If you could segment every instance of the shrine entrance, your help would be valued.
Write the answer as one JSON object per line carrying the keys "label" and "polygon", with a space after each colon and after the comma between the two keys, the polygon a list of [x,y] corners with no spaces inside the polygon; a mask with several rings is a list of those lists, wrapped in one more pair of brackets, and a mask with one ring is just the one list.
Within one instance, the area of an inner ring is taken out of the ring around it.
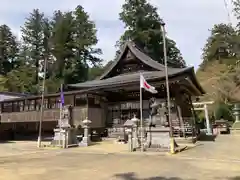
{"label": "shrine entrance", "polygon": [[208,106],[213,104],[215,102],[213,101],[210,101],[206,102],[199,102],[193,103],[194,109],[196,111],[204,111],[205,115],[206,124],[207,128],[207,135],[212,135],[212,129],[210,123],[208,111]]}
{"label": "shrine entrance", "polygon": [[[132,119],[135,114],[137,118],[140,118],[140,102],[138,101],[124,101],[120,102],[110,103],[108,105],[108,110],[107,115],[108,113],[107,121],[107,125],[108,127],[117,126],[122,126],[127,120]],[[149,117],[149,104],[148,100],[144,100],[143,103],[143,118],[145,119]]]}

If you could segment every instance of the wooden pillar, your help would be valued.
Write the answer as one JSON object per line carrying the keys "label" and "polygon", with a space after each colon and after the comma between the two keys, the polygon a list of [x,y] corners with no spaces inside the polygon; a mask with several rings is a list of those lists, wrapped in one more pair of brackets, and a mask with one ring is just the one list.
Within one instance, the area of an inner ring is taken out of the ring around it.
{"label": "wooden pillar", "polygon": [[183,119],[182,115],[181,108],[178,104],[177,106],[177,110],[180,122],[180,127],[183,133],[184,138],[186,134],[185,133],[185,128]]}

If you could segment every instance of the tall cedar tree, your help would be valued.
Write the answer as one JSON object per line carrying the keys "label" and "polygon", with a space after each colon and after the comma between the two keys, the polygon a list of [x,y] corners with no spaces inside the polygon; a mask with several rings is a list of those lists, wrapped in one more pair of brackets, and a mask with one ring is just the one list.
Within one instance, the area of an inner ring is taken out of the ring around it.
{"label": "tall cedar tree", "polygon": [[93,48],[97,43],[98,41],[96,35],[97,30],[96,29],[95,24],[89,19],[89,15],[85,12],[82,6],[77,6],[75,10],[73,11],[74,21],[74,51],[75,49],[74,56],[75,54],[72,64],[67,64],[68,67],[71,67],[69,72],[66,77],[66,81],[69,83],[75,83],[80,81],[84,81],[88,79],[88,71],[89,65],[97,66],[101,63],[101,59],[95,56],[98,55],[102,53],[101,49],[97,48]]}
{"label": "tall cedar tree", "polygon": [[11,29],[6,25],[1,25],[0,28],[0,75],[5,75],[9,72],[14,68],[16,67],[17,63],[16,58],[18,54],[18,44],[16,40],[16,38],[11,31]]}
{"label": "tall cedar tree", "polygon": [[35,80],[35,84],[39,84],[39,75],[38,77],[39,71],[39,61],[43,59],[44,47],[44,42],[43,44],[44,37],[43,33],[44,21],[44,14],[40,12],[39,11],[38,9],[34,9],[32,13],[30,13],[30,17],[27,18],[25,23],[23,27],[21,29],[23,42],[25,47],[26,46],[29,49],[30,53],[29,61],[35,69],[35,76],[34,74]]}
{"label": "tall cedar tree", "polygon": [[[119,43],[118,41],[117,46],[123,45],[126,41],[131,40],[135,42],[139,47],[143,49],[154,59],[163,64],[163,44],[161,27],[160,22],[162,20],[159,16],[157,12],[157,8],[154,7],[149,3],[145,0],[126,0],[122,7],[122,12],[118,15],[120,15],[120,19],[125,25],[126,29],[124,33],[121,37]],[[184,67],[185,63],[179,50],[176,46],[176,44],[172,39],[167,38],[167,51],[169,66],[178,67]]]}
{"label": "tall cedar tree", "polygon": [[51,52],[55,58],[56,59],[53,66],[53,74],[56,78],[64,80],[64,76],[66,65],[67,63],[71,64],[71,60],[73,59],[74,55],[74,50],[73,52],[74,44],[74,20],[71,12],[62,13],[61,11],[56,11],[54,14],[53,19],[51,23],[52,29],[52,34],[50,42],[50,46]]}

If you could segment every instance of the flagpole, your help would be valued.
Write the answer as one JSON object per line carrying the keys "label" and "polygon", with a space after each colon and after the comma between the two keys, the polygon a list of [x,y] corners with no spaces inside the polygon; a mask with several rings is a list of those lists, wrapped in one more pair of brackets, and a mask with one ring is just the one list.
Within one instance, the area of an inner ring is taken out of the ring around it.
{"label": "flagpole", "polygon": [[[164,58],[165,70],[166,85],[167,97],[167,105],[168,115],[170,131],[170,135],[171,141],[174,141],[173,136],[172,125],[171,114],[170,93],[169,87],[168,70],[167,58],[166,45],[166,37],[165,24],[164,22],[160,22],[161,27],[162,31],[163,45]],[[172,152],[172,147],[171,150]],[[171,143],[172,145],[172,142]]]}
{"label": "flagpole", "polygon": [[[61,126],[62,121],[62,117],[63,103],[63,84],[61,84],[60,89],[60,110],[59,123],[60,135],[62,130],[62,124]],[[59,137],[59,147],[61,147],[61,140]]]}
{"label": "flagpole", "polygon": [[142,105],[142,94],[141,79],[141,73],[140,75],[140,122],[141,132],[140,130],[141,134],[140,132],[141,136],[141,150],[143,153],[144,148],[143,147],[143,120]]}
{"label": "flagpole", "polygon": [[44,115],[44,102],[45,86],[46,74],[47,62],[47,58],[44,58],[44,71],[42,85],[41,103],[40,116],[39,125],[38,140],[37,145],[39,149],[41,147],[42,131],[42,123]]}

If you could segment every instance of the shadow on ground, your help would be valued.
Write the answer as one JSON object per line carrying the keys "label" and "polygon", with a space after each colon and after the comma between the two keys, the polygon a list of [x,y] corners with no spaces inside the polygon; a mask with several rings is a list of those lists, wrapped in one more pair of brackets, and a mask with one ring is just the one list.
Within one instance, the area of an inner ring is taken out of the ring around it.
{"label": "shadow on ground", "polygon": [[6,140],[0,140],[0,144],[7,143],[16,143],[11,141]]}
{"label": "shadow on ground", "polygon": [[[131,172],[127,173],[118,174],[114,175],[114,177],[119,179],[120,180],[195,180],[194,178],[188,179],[184,179],[177,177],[166,177],[158,176],[146,178],[142,179],[143,178],[138,178],[135,173]],[[228,180],[240,180],[240,176],[236,176],[236,177],[225,178]],[[220,178],[216,178],[214,179],[218,179]]]}
{"label": "shadow on ground", "polygon": [[229,180],[240,180],[240,176],[235,177],[229,178]]}
{"label": "shadow on ground", "polygon": [[[135,173],[129,172],[131,173],[116,174],[114,177],[118,178],[122,180],[194,180],[192,179],[184,179],[176,177],[163,177],[159,176],[146,178],[142,179],[136,177]],[[235,180],[234,178],[233,180]]]}
{"label": "shadow on ground", "polygon": [[206,135],[205,133],[201,133],[198,138],[198,141],[215,141],[215,140],[217,136],[215,135]]}

